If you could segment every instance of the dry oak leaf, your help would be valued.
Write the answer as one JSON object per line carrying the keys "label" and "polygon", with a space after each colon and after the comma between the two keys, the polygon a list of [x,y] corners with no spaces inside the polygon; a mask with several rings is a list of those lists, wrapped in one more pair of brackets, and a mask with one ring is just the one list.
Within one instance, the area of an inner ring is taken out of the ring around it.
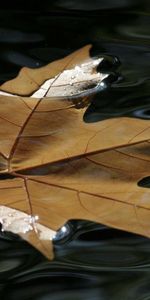
{"label": "dry oak leaf", "polygon": [[56,163],[49,164],[35,168],[19,173],[14,174],[15,178],[11,178],[0,182],[1,197],[0,218],[3,225],[3,230],[12,231],[21,235],[51,260],[53,257],[53,248],[52,241],[55,236],[57,231],[70,219],[85,219],[105,224],[115,228],[118,228],[150,237],[150,189],[143,188],[138,186],[138,182],[144,177],[149,176],[150,172],[150,160],[148,154],[150,150],[149,142],[112,150],[97,154],[93,154]]}
{"label": "dry oak leaf", "polygon": [[[83,122],[84,106],[91,98],[91,94],[96,91],[90,88],[90,97],[85,91],[81,84],[79,94],[77,93],[78,89],[73,92],[73,97],[50,97],[53,84],[57,82],[65,68],[76,68],[77,64],[83,64],[84,72],[88,69],[87,73],[91,77],[89,70],[89,46],[75,52],[75,53],[61,61],[61,67],[57,61],[58,69],[54,72],[53,68],[49,71],[49,78],[53,78],[53,80],[43,94],[44,98],[33,98],[18,96],[13,97],[0,95],[0,169],[1,175],[0,188],[2,192],[0,198],[0,216],[3,229],[18,233],[48,257],[52,258],[53,254],[51,241],[56,232],[67,220],[75,217],[103,222],[99,217],[95,218],[93,212],[88,212],[88,208],[82,210],[82,202],[80,202],[80,191],[82,191],[82,184],[88,177],[92,173],[92,169],[86,167],[87,172],[82,180],[82,160],[79,160],[81,167],[77,172],[78,181],[72,190],[70,181],[76,169],[73,165],[73,161],[89,154],[108,150],[109,149],[137,143],[148,140],[150,135],[150,129],[148,126],[148,121],[135,119],[124,118],[108,120],[94,124],[87,124]],[[98,76],[91,59],[90,70],[93,70],[94,77],[89,79],[95,82],[97,89],[98,82],[104,77]],[[69,164],[72,171],[66,176],[70,187],[63,185],[62,171],[60,167],[64,163],[63,172],[67,172]],[[13,80],[8,91],[12,93],[13,86],[16,94],[16,85]],[[91,177],[91,182],[86,182],[90,189],[94,185]],[[101,202],[97,202],[97,211],[101,209]],[[43,80],[37,83],[39,90],[43,82]],[[31,84],[34,87],[32,92],[37,89],[37,85]],[[98,185],[100,186],[102,177],[100,175]],[[106,186],[107,180],[105,183],[105,189],[108,190]],[[36,81],[32,79],[33,84]],[[87,199],[87,207],[89,202]],[[109,225],[115,226],[113,223]]]}

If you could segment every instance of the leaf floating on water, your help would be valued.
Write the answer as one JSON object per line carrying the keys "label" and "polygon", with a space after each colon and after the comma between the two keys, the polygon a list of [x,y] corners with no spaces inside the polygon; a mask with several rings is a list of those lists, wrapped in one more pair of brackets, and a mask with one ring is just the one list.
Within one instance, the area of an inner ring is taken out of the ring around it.
{"label": "leaf floating on water", "polygon": [[[69,219],[85,219],[105,224],[117,228],[140,234],[146,236],[150,236],[150,189],[140,188],[137,183],[144,177],[148,176],[150,168],[150,160],[148,156],[145,160],[139,153],[141,150],[144,154],[150,148],[149,143],[143,143],[135,146],[129,146],[124,148],[111,150],[104,153],[95,154],[62,162],[54,163],[26,170],[21,174],[16,172],[16,178],[3,181],[0,182],[0,189],[3,194],[1,201],[0,216],[3,225],[3,229],[18,233],[27,240],[49,258],[53,258],[52,245],[52,240],[55,239],[56,233]],[[135,157],[131,154],[136,153]]]}
{"label": "leaf floating on water", "polygon": [[97,72],[96,73],[96,68],[100,63],[104,59],[100,58],[98,59],[94,59],[82,64],[76,66],[72,69],[63,71],[58,77],[58,75],[53,78],[48,80],[43,84],[39,90],[32,94],[32,97],[35,97],[40,98],[45,96],[48,97],[74,97],[79,95],[80,96],[89,96],[90,93],[93,94],[99,90],[103,85],[104,84],[100,82],[109,76],[108,75]]}
{"label": "leaf floating on water", "polygon": [[[74,218],[87,219],[130,231],[149,236],[149,191],[137,186],[137,182],[144,177],[149,176],[149,143],[138,146],[122,148],[131,144],[137,144],[150,139],[150,129],[148,121],[128,118],[109,119],[98,123],[87,124],[83,122],[83,115],[90,100],[91,102],[93,90],[85,95],[81,87],[80,93],[73,97],[49,97],[39,98],[16,96],[12,97],[0,95],[0,178],[1,202],[0,214],[3,230],[9,230],[16,233],[16,231],[49,258],[53,258],[52,245],[52,238],[67,220]],[[53,86],[58,83],[59,77],[63,82],[65,68],[71,69],[71,77],[76,64],[81,65],[88,69],[89,51],[89,46],[76,52],[63,60],[49,65],[48,69],[44,67],[38,71],[35,85],[35,78],[36,70],[22,69],[17,78],[3,85],[7,92],[15,93],[30,94],[41,87],[44,81],[50,78],[55,78],[44,96],[48,95]],[[101,79],[94,68],[94,73],[87,72],[89,76],[94,76],[99,83]],[[98,63],[91,60],[90,67]],[[30,77],[31,87],[28,82]]]}
{"label": "leaf floating on water", "polygon": [[50,97],[64,97],[80,95],[80,94],[87,95],[87,90],[92,93],[97,91],[99,87],[102,80],[109,76],[107,74],[103,74],[95,70],[101,62],[102,62],[103,58],[91,58],[89,54],[90,49],[92,45],[88,45],[64,58],[53,62],[45,66],[38,69],[31,69],[26,67],[22,68],[17,77],[4,83],[0,87],[1,92],[0,93],[2,95],[6,95],[11,96],[15,95],[26,96],[31,96],[35,98]]}
{"label": "leaf floating on water", "polygon": [[[28,173],[28,187],[30,192],[32,207],[34,214],[38,214],[44,223],[44,217],[42,212],[43,200],[46,198],[45,204],[47,208],[47,218],[51,214],[51,228],[57,230],[70,219],[86,219],[98,222],[117,228],[140,234],[146,236],[150,236],[150,189],[142,188],[138,186],[138,181],[142,178],[150,173],[150,158],[144,159],[139,155],[139,150],[145,152],[145,149],[150,148],[149,143],[145,143],[135,146],[131,146],[120,149],[116,149],[101,153],[61,163],[47,165],[45,170],[38,168],[36,169],[37,175],[32,176],[32,171],[26,171],[26,176]],[[133,151],[137,153],[135,157],[131,155]],[[36,203],[32,200],[35,198],[38,204],[38,210]]]}
{"label": "leaf floating on water", "polygon": [[[19,210],[13,209],[9,207],[0,205],[0,222],[2,226],[2,231],[10,231],[16,234],[18,234],[24,239],[28,241],[32,238],[40,248],[42,251],[42,253],[46,255],[49,259],[53,259],[53,253],[50,249],[52,248],[52,240],[55,238],[56,232],[52,230],[45,226],[41,225],[38,221],[39,217],[37,216],[29,215]],[[47,247],[49,248],[49,251],[47,251]]]}

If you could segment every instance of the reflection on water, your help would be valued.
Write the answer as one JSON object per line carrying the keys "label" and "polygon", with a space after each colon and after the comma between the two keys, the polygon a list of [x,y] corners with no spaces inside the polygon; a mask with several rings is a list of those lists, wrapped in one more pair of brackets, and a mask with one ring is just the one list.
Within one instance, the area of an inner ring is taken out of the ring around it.
{"label": "reflection on water", "polygon": [[[60,0],[50,1],[46,0],[40,1],[32,1],[24,3],[24,11],[21,7],[20,1],[15,0],[11,3],[7,1],[2,3],[0,14],[0,83],[15,76],[22,66],[36,67],[41,66],[55,59],[59,58],[88,43],[94,44],[92,55],[104,56],[105,60],[102,66],[103,73],[109,72],[110,75],[104,86],[96,96],[92,104],[88,109],[84,117],[87,122],[97,121],[113,117],[125,116],[149,119],[150,115],[150,38],[149,31],[150,15],[150,2],[145,0],[101,1],[93,0],[83,1]],[[2,233],[0,237],[0,293],[1,299],[12,300],[17,299],[28,300],[32,299],[41,300],[79,300],[83,299],[92,300],[108,299],[119,300],[150,299],[150,240],[145,238],[101,226],[95,223],[74,220],[69,222],[64,229],[60,230],[55,239],[55,261],[47,262],[36,250],[16,236]]]}
{"label": "reflection on water", "polygon": [[72,221],[67,224],[68,236],[61,237],[55,244],[56,259],[52,262],[46,262],[45,259],[28,245],[11,235],[2,237],[0,263],[0,276],[2,285],[2,289],[1,293],[2,299],[59,299],[80,299],[87,299],[91,300],[106,299],[132,299],[149,299],[150,261],[150,240],[145,238],[101,226],[91,222],[79,221]]}

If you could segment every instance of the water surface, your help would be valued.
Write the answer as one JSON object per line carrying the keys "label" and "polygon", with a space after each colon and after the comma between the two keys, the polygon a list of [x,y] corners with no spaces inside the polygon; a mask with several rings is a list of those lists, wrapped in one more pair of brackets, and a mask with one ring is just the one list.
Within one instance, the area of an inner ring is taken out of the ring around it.
{"label": "water surface", "polygon": [[[104,88],[95,97],[93,102],[84,116],[85,122],[92,122],[114,117],[125,116],[150,119],[150,35],[149,31],[150,19],[150,2],[145,0],[118,0],[114,1],[108,0],[103,1],[93,0],[86,1],[81,0],[73,1],[65,0],[45,1],[26,1],[22,9],[20,1],[6,1],[1,4],[0,17],[0,79],[1,83],[16,76],[22,65],[35,68],[44,65],[53,60],[64,56],[76,49],[90,43],[94,45],[92,52],[93,56],[99,55],[105,58],[101,70],[110,74]],[[17,299],[28,300],[45,300],[49,299],[56,300],[105,300],[110,299],[117,300],[146,300],[150,299],[150,240],[136,235],[109,228],[95,223],[78,220],[73,220],[66,224],[66,231],[64,235],[60,232],[55,243],[55,258],[53,262],[48,262],[45,258],[29,245],[18,237],[11,234],[1,233],[0,240],[0,295],[2,299],[11,300]]]}

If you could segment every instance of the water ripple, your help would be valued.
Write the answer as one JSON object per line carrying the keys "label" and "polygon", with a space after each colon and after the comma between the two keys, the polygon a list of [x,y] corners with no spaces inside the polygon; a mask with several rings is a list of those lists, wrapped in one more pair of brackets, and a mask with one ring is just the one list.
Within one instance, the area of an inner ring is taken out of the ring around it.
{"label": "water ripple", "polygon": [[[16,76],[22,66],[35,67],[42,66],[53,60],[57,59],[90,42],[95,45],[92,52],[93,56],[99,55],[105,57],[101,70],[110,74],[109,79],[105,83],[105,88],[101,89],[88,109],[84,117],[87,122],[99,121],[108,118],[125,116],[146,119],[150,119],[150,36],[149,32],[150,14],[150,4],[148,0],[132,0],[114,1],[108,0],[102,1],[94,0],[82,1],[55,0],[32,1],[24,3],[24,12],[21,7],[22,3],[16,0],[11,3],[6,0],[1,4],[0,19],[0,79],[1,83]],[[127,300],[150,300],[150,240],[136,235],[112,229],[90,222],[72,220],[65,225],[66,230],[60,230],[54,242],[55,257],[54,261],[48,262],[34,249],[15,235],[3,233],[0,236],[0,293],[1,299],[12,300],[16,299],[31,300],[80,300],[84,299],[91,300],[116,300],[120,299]]]}

